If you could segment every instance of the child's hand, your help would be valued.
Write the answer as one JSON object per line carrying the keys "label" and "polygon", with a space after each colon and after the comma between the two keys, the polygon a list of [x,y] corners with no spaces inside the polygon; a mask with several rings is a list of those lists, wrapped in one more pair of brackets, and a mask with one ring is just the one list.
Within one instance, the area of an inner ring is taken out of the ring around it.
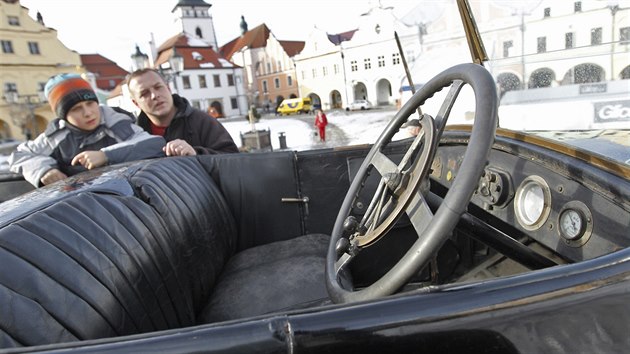
{"label": "child's hand", "polygon": [[85,151],[76,155],[73,159],[71,163],[73,165],[81,164],[83,166],[88,169],[93,169],[105,165],[108,161],[107,157],[103,151]]}
{"label": "child's hand", "polygon": [[57,169],[50,169],[52,170],[48,170],[40,180],[40,181],[43,185],[47,185],[64,179],[67,178],[67,175]]}

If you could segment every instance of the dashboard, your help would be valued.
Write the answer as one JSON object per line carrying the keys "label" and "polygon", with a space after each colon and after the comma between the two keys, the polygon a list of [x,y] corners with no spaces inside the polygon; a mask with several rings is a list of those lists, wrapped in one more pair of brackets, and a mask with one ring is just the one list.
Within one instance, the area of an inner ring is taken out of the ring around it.
{"label": "dashboard", "polygon": [[[578,261],[594,258],[627,247],[630,243],[630,224],[627,180],[605,172],[584,161],[530,144],[503,138],[497,138],[471,202],[475,207],[469,207],[469,212],[476,208],[477,216],[509,235],[525,235],[559,254],[568,261]],[[438,149],[432,166],[431,175],[432,182],[449,188],[456,177],[464,157],[466,145],[443,143]]]}

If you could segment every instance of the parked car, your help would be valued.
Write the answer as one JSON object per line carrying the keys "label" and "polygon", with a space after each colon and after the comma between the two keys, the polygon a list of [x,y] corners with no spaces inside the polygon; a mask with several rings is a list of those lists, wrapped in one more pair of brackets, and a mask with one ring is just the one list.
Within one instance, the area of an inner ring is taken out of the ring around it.
{"label": "parked car", "polygon": [[364,110],[371,109],[372,105],[369,101],[365,100],[355,100],[346,107],[346,111],[355,110]]}
{"label": "parked car", "polygon": [[311,98],[293,98],[291,99],[287,99],[283,100],[276,110],[278,114],[282,115],[297,114],[308,113],[312,111],[311,102]]}
{"label": "parked car", "polygon": [[[107,353],[121,352],[226,353],[403,353],[424,351],[442,353],[624,353],[630,350],[630,181],[628,95],[618,92],[617,82],[627,83],[628,62],[605,76],[600,71],[611,62],[610,42],[535,54],[526,50],[527,58],[503,57],[501,37],[489,25],[478,31],[466,0],[444,9],[462,15],[467,27],[446,37],[468,40],[472,60],[437,70],[422,85],[393,118],[373,144],[306,151],[284,151],[164,158],[104,167],[79,174],[0,204],[0,344],[6,352]],[[558,59],[549,69],[575,65],[560,86],[521,89],[513,83],[508,88],[521,94],[507,95],[502,73],[513,73],[520,64],[544,65],[544,58]],[[422,130],[415,138],[393,139],[408,119],[419,119]],[[592,33],[588,20],[571,20],[571,32]],[[571,100],[585,112],[577,118],[567,113],[564,103]],[[609,13],[606,4],[589,4],[588,14]],[[617,64],[628,58],[628,47],[618,46]],[[616,19],[629,18],[630,7],[619,6]],[[542,18],[549,3],[542,2],[535,12]],[[484,47],[499,57],[488,63]],[[509,22],[501,17],[496,27],[503,31]],[[599,65],[583,71],[582,63]],[[489,36],[485,46],[479,33]],[[553,17],[538,22],[548,26]]]}

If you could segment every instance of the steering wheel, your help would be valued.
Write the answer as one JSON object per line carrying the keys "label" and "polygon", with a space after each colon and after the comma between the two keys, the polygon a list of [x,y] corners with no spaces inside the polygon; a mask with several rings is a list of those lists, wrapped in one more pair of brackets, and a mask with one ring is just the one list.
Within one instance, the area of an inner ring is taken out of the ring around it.
{"label": "steering wheel", "polygon": [[[493,143],[497,122],[498,99],[494,80],[485,68],[476,64],[461,64],[450,68],[437,75],[414,94],[389,123],[367,155],[353,180],[342,204],[333,229],[326,262],[326,278],[328,292],[333,302],[340,303],[368,300],[392,294],[405,284],[408,280],[431,260],[454,228],[467,206],[481,176]],[[462,164],[452,185],[434,215],[430,209],[422,193],[428,192],[430,167],[442,132],[446,124],[450,111],[464,83],[472,87],[475,97],[475,113],[473,127]],[[403,213],[407,214],[418,236],[417,240],[389,271],[374,283],[364,288],[356,290],[341,275],[360,251],[386,235]],[[389,144],[404,122],[429,98],[442,89],[451,86],[435,119],[425,113],[420,118],[421,130],[404,155],[400,163],[396,164],[383,153],[383,149]],[[369,174],[373,168],[382,176],[375,193],[361,221],[356,220],[351,214],[352,208]]]}

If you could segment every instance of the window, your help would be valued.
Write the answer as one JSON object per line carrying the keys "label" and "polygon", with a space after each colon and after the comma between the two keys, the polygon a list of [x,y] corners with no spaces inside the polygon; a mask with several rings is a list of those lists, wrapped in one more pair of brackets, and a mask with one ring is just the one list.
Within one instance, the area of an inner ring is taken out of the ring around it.
{"label": "window", "polygon": [[2,40],[0,43],[2,45],[2,49],[3,53],[14,53],[12,45],[12,42],[7,40]]}
{"label": "window", "polygon": [[392,61],[393,65],[401,64],[400,63],[400,54],[398,53],[394,53],[392,56]]}
{"label": "window", "polygon": [[339,72],[339,66],[338,64],[334,64],[333,67],[334,74],[338,74]]}
{"label": "window", "polygon": [[234,86],[234,75],[232,74],[227,74],[228,87],[229,86]]}
{"label": "window", "polygon": [[550,10],[551,12],[550,8],[544,8],[544,16],[545,18],[550,17]]}
{"label": "window", "polygon": [[237,109],[238,107],[237,103],[237,99],[233,97],[231,99],[230,97],[231,108],[233,109]]}
{"label": "window", "polygon": [[578,2],[574,2],[574,12],[581,12],[582,10],[582,2],[580,1],[576,1]]}
{"label": "window", "polygon": [[221,87],[221,84],[220,75],[216,74],[214,76],[213,74],[214,87]]}
{"label": "window", "polygon": [[546,37],[538,37],[537,40],[537,53],[542,53],[546,52]]}
{"label": "window", "polygon": [[183,85],[184,89],[189,89],[191,88],[190,77],[187,75],[183,75],[182,77]]}
{"label": "window", "polygon": [[415,55],[413,50],[407,50],[405,56],[406,54],[406,59],[408,63],[412,63],[415,62]]}
{"label": "window", "polygon": [[301,76],[302,80],[305,80],[305,71],[301,71]]}
{"label": "window", "polygon": [[266,73],[268,74],[272,72],[271,65],[271,63],[267,62],[266,65],[267,72]]}
{"label": "window", "polygon": [[354,71],[358,71],[358,65],[356,60],[350,62],[351,67],[351,71],[356,72]]}
{"label": "window", "polygon": [[207,84],[205,75],[198,75],[199,85],[200,88],[207,88]]}
{"label": "window", "polygon": [[282,71],[282,65],[281,60],[277,60],[277,69],[278,71]]}
{"label": "window", "polygon": [[602,29],[600,26],[599,28],[595,28],[591,29],[591,45],[597,45],[602,43]]}
{"label": "window", "polygon": [[12,26],[20,26],[19,17],[13,16],[8,16],[8,24]]}
{"label": "window", "polygon": [[293,86],[293,81],[292,76],[288,75],[290,76],[287,76],[287,85],[289,86]]}
{"label": "window", "polygon": [[510,50],[513,46],[513,41],[509,40],[511,41],[504,41],[503,44],[503,57],[506,58],[510,56]]}
{"label": "window", "polygon": [[367,69],[371,69],[371,63],[370,58],[366,58],[365,60],[364,58],[364,69],[369,70]]}
{"label": "window", "polygon": [[4,92],[13,92],[17,93],[17,84],[12,82],[5,82],[4,85]]}
{"label": "window", "polygon": [[34,55],[39,55],[40,53],[39,47],[37,42],[28,42],[29,52]]}
{"label": "window", "polygon": [[328,72],[327,67],[323,66],[325,67],[322,67],[323,76],[327,76]]}
{"label": "window", "polygon": [[630,27],[624,27],[619,29],[619,41],[622,43],[626,43],[630,41]]}
{"label": "window", "polygon": [[384,67],[385,65],[385,60],[384,56],[378,56],[377,60],[378,62],[378,67]]}
{"label": "window", "polygon": [[274,78],[274,86],[277,90],[278,89],[280,88],[280,79],[278,78]]}
{"label": "window", "polygon": [[[46,82],[38,82],[37,86],[38,88],[38,92],[44,92],[45,90],[45,88]],[[110,87],[115,87],[115,83],[111,84],[110,83]]]}
{"label": "window", "polygon": [[263,80],[262,83],[263,89],[263,93],[268,93],[268,87],[267,80]]}
{"label": "window", "polygon": [[316,68],[313,68],[312,71],[312,78],[316,78],[317,76],[317,72]]}
{"label": "window", "polygon": [[565,48],[568,49],[573,48],[574,46],[574,37],[573,33],[569,32],[570,33],[565,33]]}

